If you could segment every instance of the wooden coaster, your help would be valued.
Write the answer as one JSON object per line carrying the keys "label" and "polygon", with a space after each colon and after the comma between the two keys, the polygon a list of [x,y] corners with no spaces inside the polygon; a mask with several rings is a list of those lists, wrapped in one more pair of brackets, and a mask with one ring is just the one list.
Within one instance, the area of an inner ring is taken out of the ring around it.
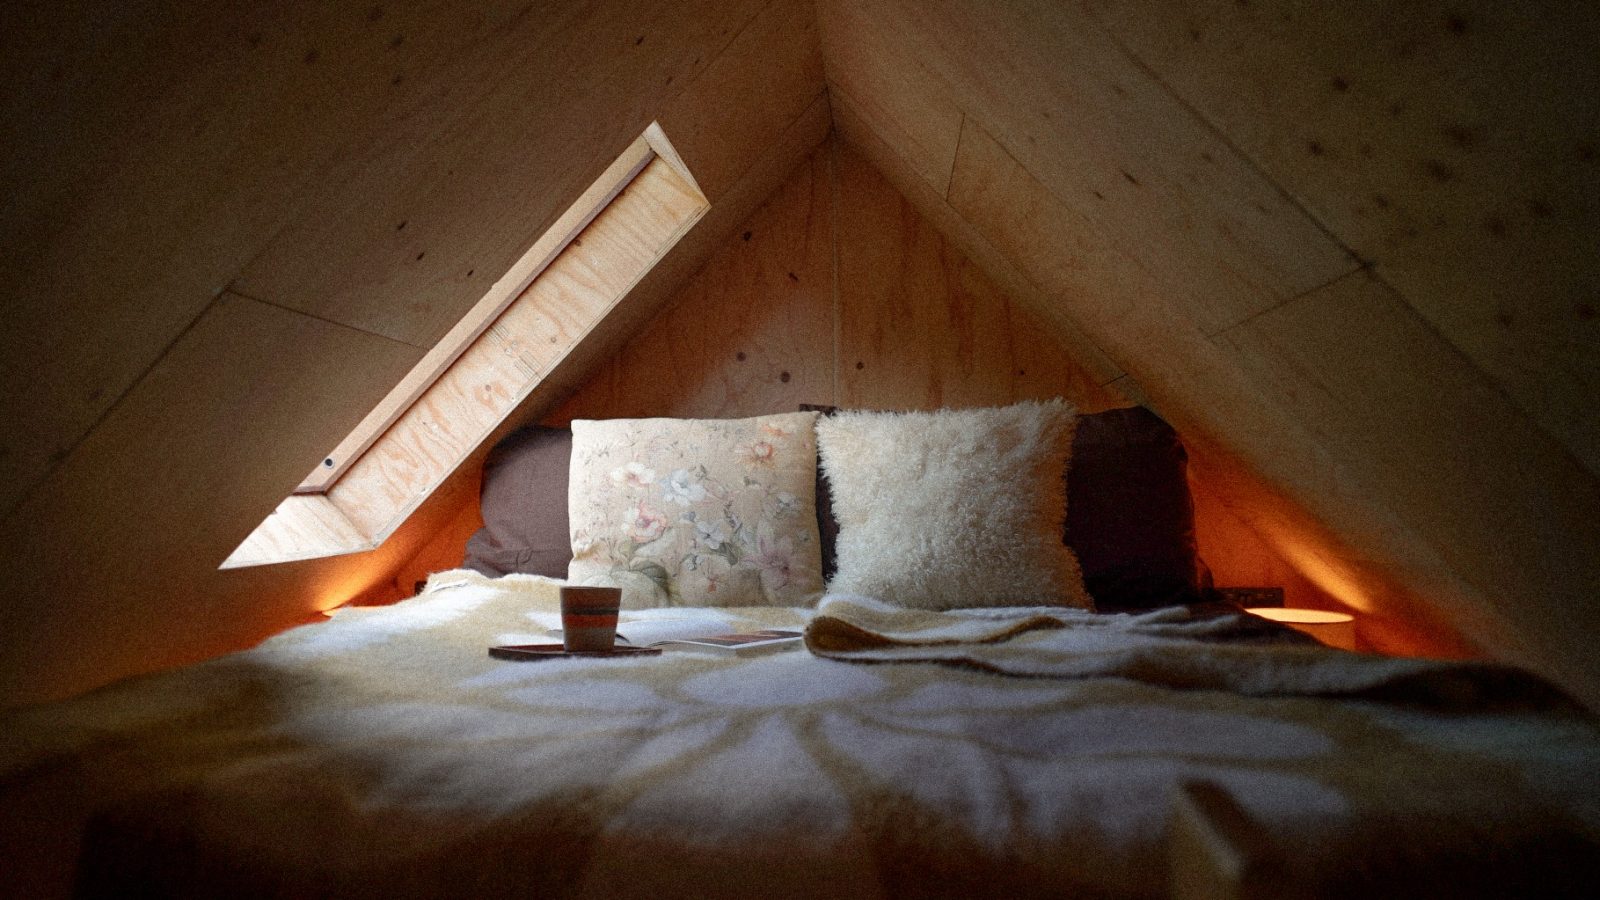
{"label": "wooden coaster", "polygon": [[567,651],[562,643],[549,644],[507,645],[490,647],[488,652],[491,657],[502,659],[525,661],[577,657],[612,658],[657,655],[663,653],[660,648],[644,647],[616,646],[609,650],[599,651]]}

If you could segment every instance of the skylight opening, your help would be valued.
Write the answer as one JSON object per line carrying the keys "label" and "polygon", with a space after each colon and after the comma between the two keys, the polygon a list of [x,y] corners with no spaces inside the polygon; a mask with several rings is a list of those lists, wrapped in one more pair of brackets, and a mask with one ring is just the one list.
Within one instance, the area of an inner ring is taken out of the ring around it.
{"label": "skylight opening", "polygon": [[710,205],[658,125],[653,122],[411,371],[220,566],[226,569],[361,552],[378,547],[516,408],[707,211]]}

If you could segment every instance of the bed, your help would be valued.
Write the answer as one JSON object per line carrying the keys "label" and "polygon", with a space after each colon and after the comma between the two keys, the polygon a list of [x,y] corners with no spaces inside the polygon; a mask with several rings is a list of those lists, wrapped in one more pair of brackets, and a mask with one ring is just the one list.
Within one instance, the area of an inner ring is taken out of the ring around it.
{"label": "bed", "polygon": [[[802,628],[803,649],[751,658],[668,652],[656,657],[513,662],[489,657],[489,645],[543,641],[559,621],[556,577],[457,570],[435,574],[420,595],[387,608],[347,609],[226,658],[114,685],[65,703],[14,711],[0,718],[0,884],[14,896],[444,897],[449,896],[656,897],[1115,897],[1202,896],[1219,883],[1256,896],[1594,896],[1600,887],[1600,729],[1591,715],[1535,676],[1500,665],[1381,657],[1335,650],[1232,608],[1193,601],[1109,613],[1052,604],[992,603],[933,609],[856,591],[833,591],[812,604],[705,607],[733,628]],[[624,620],[684,615],[683,607],[627,609]]]}

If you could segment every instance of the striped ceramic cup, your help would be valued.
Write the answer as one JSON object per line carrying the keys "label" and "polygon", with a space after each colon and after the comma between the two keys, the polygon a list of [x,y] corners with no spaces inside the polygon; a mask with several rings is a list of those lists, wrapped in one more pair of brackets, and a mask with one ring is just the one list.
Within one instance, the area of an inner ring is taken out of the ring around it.
{"label": "striped ceramic cup", "polygon": [[564,649],[569,652],[578,651],[590,652],[611,650],[614,646],[622,589],[613,587],[575,586],[562,586],[560,592]]}

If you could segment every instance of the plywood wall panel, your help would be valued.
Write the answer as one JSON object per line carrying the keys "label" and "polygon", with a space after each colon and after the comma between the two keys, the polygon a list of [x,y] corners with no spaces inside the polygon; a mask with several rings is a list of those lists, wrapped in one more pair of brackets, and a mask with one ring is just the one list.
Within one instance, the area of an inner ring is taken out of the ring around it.
{"label": "plywood wall panel", "polygon": [[801,403],[835,402],[833,361],[832,190],[827,154],[817,152],[799,166],[758,211],[745,220],[728,243],[715,254],[641,335],[633,338],[592,384],[583,388],[563,410],[570,417],[640,417],[658,415],[729,417],[793,410]]}
{"label": "plywood wall panel", "polygon": [[238,284],[245,293],[429,348],[587,185],[748,26],[762,4],[749,0],[731,5],[706,0],[694,3],[612,3],[527,16],[538,24],[485,84],[466,86],[445,105],[379,133],[347,161],[348,179],[316,199],[242,275]]}
{"label": "plywood wall panel", "polygon": [[[399,8],[372,19],[371,7],[304,2],[258,6],[181,2],[102,5],[40,4],[8,6],[0,33],[0,242],[0,310],[0,419],[17,425],[0,438],[0,510],[8,510],[58,462],[290,218],[321,171],[368,121],[412,95],[415,83],[390,83],[399,70],[425,83],[445,60],[500,27],[518,4],[483,4],[471,18],[441,7]],[[409,42],[390,46],[399,33]]]}
{"label": "plywood wall panel", "polygon": [[230,555],[223,565],[229,567],[252,566],[284,561],[318,558],[373,549],[375,542],[353,524],[326,496],[319,494],[295,494],[284,498],[273,511]]}
{"label": "plywood wall panel", "polygon": [[892,136],[891,143],[913,171],[941,197],[947,190],[964,115],[935,75],[921,65],[915,54],[891,33],[875,28],[859,5],[845,3],[818,3],[817,13],[826,49],[828,82],[835,95],[841,95],[881,132]]}
{"label": "plywood wall panel", "polygon": [[666,106],[658,119],[709,200],[716,203],[739,179],[752,163],[747,148],[769,142],[803,114],[823,85],[822,64],[814,13],[810,0],[774,0],[759,14],[709,66]]}
{"label": "plywood wall panel", "polygon": [[[1276,187],[1102,34],[1076,4],[1021,2],[982,4],[898,1],[877,5],[856,25],[895,40],[937,74],[966,114],[999,139],[1061,202],[1093,223],[1097,230],[1121,246],[1207,331],[1217,330],[1353,269],[1356,263]],[[824,2],[824,21],[834,5]]]}
{"label": "plywood wall panel", "polygon": [[[652,340],[646,332],[675,301],[679,293],[704,266],[712,265],[733,235],[742,234],[746,220],[800,167],[829,132],[828,98],[820,91],[806,109],[773,139],[730,191],[710,207],[700,225],[682,240],[673,254],[659,264],[633,292],[628,303],[609,314],[585,343],[577,348],[551,375],[573,396],[557,410],[541,410],[528,422],[547,418],[558,423],[609,408],[610,399],[599,399],[591,392],[597,382],[609,383],[615,376],[615,363],[626,355],[622,350]],[[662,378],[674,378],[673,373],[662,373],[658,364],[647,362]]]}
{"label": "plywood wall panel", "polygon": [[[1518,623],[1527,641],[1523,661],[1570,659],[1585,652],[1588,636],[1600,631],[1600,615],[1588,600],[1600,587],[1600,491],[1578,464],[1518,410],[1382,282],[1358,274],[1254,319],[1217,338],[1255,379],[1272,384],[1323,442],[1359,466],[1363,481],[1445,560],[1446,565],[1495,600],[1496,615]],[[1511,634],[1488,630],[1474,635],[1485,644],[1513,644]],[[1565,611],[1555,622],[1540,613],[1547,603]],[[1517,561],[1544,557],[1544,563],[1531,570]]]}
{"label": "plywood wall panel", "polygon": [[846,145],[837,151],[838,231],[839,401],[844,406],[886,409],[938,409],[1002,404],[1024,399],[1046,399],[1098,387],[1046,332],[1037,318],[1019,308],[853,149]]}
{"label": "plywood wall panel", "polygon": [[1129,399],[1107,388],[1125,374],[1084,333],[1066,305],[1049,301],[1039,287],[998,251],[990,241],[950,207],[942,191],[925,181],[911,162],[880,136],[880,126],[865,119],[853,100],[836,86],[829,89],[836,127],[843,140],[875,167],[915,208],[989,277],[1005,296],[1018,303],[1048,329],[1051,336],[1079,366],[1080,380],[1069,389],[1085,411],[1126,405]]}
{"label": "plywood wall panel", "polygon": [[1021,310],[945,239],[856,151],[836,141],[816,153],[749,219],[648,328],[550,419],[655,416],[745,416],[794,409],[800,402],[897,409],[1004,404],[1021,399],[1064,395],[1084,406],[1098,406],[1098,385],[1034,318]]}
{"label": "plywood wall panel", "polygon": [[[63,693],[97,683],[96,679],[189,658],[187,617],[203,613],[213,600],[200,590],[224,558],[297,482],[310,459],[338,436],[340,396],[325,387],[340,382],[357,394],[380,396],[416,359],[414,348],[243,298],[225,297],[210,309],[38,491],[0,525],[0,552],[13,589],[36,601],[0,607],[0,702]],[[199,627],[210,633],[254,631],[283,610],[228,609],[232,621]]]}
{"label": "plywood wall panel", "polygon": [[[1074,314],[1101,347],[1125,366],[1157,411],[1177,428],[1197,455],[1243,467],[1286,512],[1280,550],[1312,535],[1336,561],[1335,576],[1347,586],[1338,597],[1362,611],[1384,609],[1396,619],[1426,621],[1436,597],[1453,598],[1468,619],[1480,614],[1470,598],[1477,596],[1347,462],[1324,446],[1323,436],[1284,402],[1284,385],[1253,379],[1132,262],[1084,228],[1082,217],[1063,207],[1030,173],[968,120],[950,196],[952,207],[999,247],[1013,263]],[[1500,633],[1504,620],[1484,608],[1473,629],[1476,634]],[[1438,642],[1456,640],[1446,631]]]}
{"label": "plywood wall panel", "polygon": [[1171,0],[1157,5],[1094,0],[1101,21],[1178,95],[1224,132],[1344,242],[1353,247],[1424,316],[1594,473],[1600,468],[1600,317],[1600,272],[1594,235],[1600,221],[1600,89],[1600,8],[1593,4],[1459,2],[1316,4],[1268,2],[1245,5],[1217,0]]}

